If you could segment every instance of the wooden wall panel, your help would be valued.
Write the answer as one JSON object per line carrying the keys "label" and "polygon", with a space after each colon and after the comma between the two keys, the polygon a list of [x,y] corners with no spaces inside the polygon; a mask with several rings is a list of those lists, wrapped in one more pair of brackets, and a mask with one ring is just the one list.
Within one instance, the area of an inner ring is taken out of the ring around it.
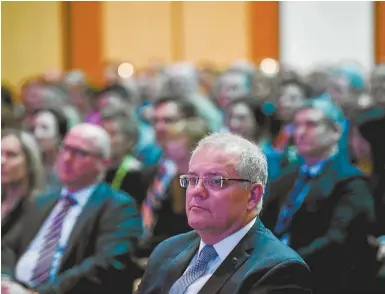
{"label": "wooden wall panel", "polygon": [[385,63],[385,2],[376,1],[375,3],[374,1],[375,9],[375,22],[374,27],[375,25],[375,62],[378,63]]}
{"label": "wooden wall panel", "polygon": [[63,34],[63,42],[65,51],[63,55],[64,64],[66,69],[79,69],[85,72],[90,82],[97,84],[101,84],[103,80],[103,55],[104,57],[103,46],[104,41],[103,34],[103,28],[104,24],[102,18],[102,2],[92,1],[86,2],[84,1],[62,2]]}
{"label": "wooden wall panel", "polygon": [[271,58],[279,60],[279,1],[265,2],[259,2],[253,1],[248,3],[249,19],[249,27],[250,49],[251,60],[258,65],[264,58]]}

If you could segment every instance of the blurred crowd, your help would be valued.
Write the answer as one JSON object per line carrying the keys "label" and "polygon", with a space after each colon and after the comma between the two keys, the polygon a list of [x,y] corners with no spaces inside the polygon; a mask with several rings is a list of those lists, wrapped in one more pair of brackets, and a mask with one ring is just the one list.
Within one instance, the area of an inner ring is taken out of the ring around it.
{"label": "blurred crowd", "polygon": [[[58,174],[58,156],[68,148],[63,141],[72,129],[82,123],[97,125],[108,133],[111,143],[111,157],[108,165],[103,171],[101,180],[114,189],[132,197],[141,216],[143,234],[135,237],[135,249],[130,253],[134,264],[131,271],[132,279],[140,279],[150,254],[160,242],[174,235],[190,231],[185,211],[185,190],[179,185],[179,175],[187,172],[191,152],[198,141],[210,132],[233,132],[255,142],[267,157],[269,174],[261,217],[266,226],[302,256],[316,275],[324,278],[314,282],[321,288],[325,278],[337,284],[349,278],[339,274],[345,266],[357,274],[356,278],[362,282],[353,285],[368,291],[384,291],[385,261],[385,65],[376,65],[369,75],[353,64],[340,64],[306,73],[282,67],[276,73],[268,73],[250,62],[236,62],[221,71],[210,65],[199,66],[186,62],[170,64],[152,64],[128,77],[121,77],[118,62],[105,65],[104,85],[91,85],[82,71],[57,73],[49,72],[27,79],[19,90],[2,85],[1,180],[2,239],[6,240],[12,234],[30,201],[58,190],[63,185]],[[338,163],[331,168],[320,169],[317,175],[321,179],[313,194],[317,207],[313,212],[310,204],[293,212],[291,226],[282,231],[278,223],[290,199],[284,195],[290,195],[299,177],[294,171],[303,165],[303,157],[320,156],[326,152],[338,158]],[[296,113],[306,102],[322,109],[323,118],[317,120],[316,115],[304,118],[296,117]],[[73,156],[87,156],[87,150],[71,150]],[[351,185],[350,180],[358,178],[366,182],[362,185]],[[78,178],[86,178],[86,164]],[[364,274],[354,267],[365,269]],[[358,262],[350,264],[353,257]]]}

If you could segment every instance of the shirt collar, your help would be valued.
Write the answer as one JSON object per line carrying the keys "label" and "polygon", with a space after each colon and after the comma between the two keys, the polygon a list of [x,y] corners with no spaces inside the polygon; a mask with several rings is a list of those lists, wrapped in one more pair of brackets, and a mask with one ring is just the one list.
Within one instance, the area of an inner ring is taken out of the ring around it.
{"label": "shirt collar", "polygon": [[[257,217],[256,217],[250,221],[247,225],[242,228],[214,245],[213,245],[219,257],[222,261],[226,258],[235,247],[248,232],[253,226],[255,224]],[[201,239],[199,248],[198,255],[202,252],[201,251],[206,244],[205,244]]]}
{"label": "shirt collar", "polygon": [[71,195],[71,198],[75,201],[76,205],[79,205],[80,207],[84,207],[89,197],[94,191],[95,190],[97,185],[95,184],[93,185],[91,185],[72,193],[69,193],[67,188],[65,187],[63,187],[61,193],[61,197],[65,197],[69,195]]}
{"label": "shirt collar", "polygon": [[310,166],[305,164],[304,163],[301,167],[301,172],[306,173],[308,173],[311,177],[315,177],[320,175],[322,171],[325,166],[330,160],[334,159],[337,154],[338,153],[334,153],[333,155],[328,158],[321,161],[317,163]]}

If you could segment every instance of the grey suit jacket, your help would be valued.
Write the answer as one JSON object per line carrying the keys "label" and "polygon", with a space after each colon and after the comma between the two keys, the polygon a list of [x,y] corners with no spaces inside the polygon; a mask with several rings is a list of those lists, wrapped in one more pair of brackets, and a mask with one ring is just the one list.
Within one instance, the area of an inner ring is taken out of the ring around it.
{"label": "grey suit jacket", "polygon": [[[132,292],[132,273],[135,267],[131,259],[134,252],[136,243],[142,232],[141,220],[134,200],[128,195],[115,191],[109,186],[101,183],[92,194],[74,226],[67,244],[57,276],[54,282],[47,281],[36,287],[37,292],[43,294],[72,294],[95,293],[99,294],[112,293],[117,294],[122,293],[126,294]],[[26,211],[18,225],[11,232],[5,243],[2,243],[2,274],[13,277],[16,264],[26,250],[59,199],[60,195],[60,189],[57,192],[37,197]]]}

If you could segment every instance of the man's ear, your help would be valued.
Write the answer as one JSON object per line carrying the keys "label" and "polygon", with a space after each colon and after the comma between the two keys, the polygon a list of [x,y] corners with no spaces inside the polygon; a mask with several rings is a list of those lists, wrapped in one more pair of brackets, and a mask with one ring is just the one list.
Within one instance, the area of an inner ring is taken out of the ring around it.
{"label": "man's ear", "polygon": [[339,141],[342,135],[342,128],[340,126],[336,126],[335,131],[333,134],[333,140],[337,142]]}
{"label": "man's ear", "polygon": [[256,209],[256,207],[258,204],[262,199],[264,191],[264,188],[262,184],[258,183],[254,184],[251,184],[249,188],[250,194],[249,200],[248,203],[248,210],[251,211]]}
{"label": "man's ear", "polygon": [[102,163],[100,167],[101,170],[108,170],[111,166],[111,159],[109,158],[104,158],[106,159],[102,159]]}

